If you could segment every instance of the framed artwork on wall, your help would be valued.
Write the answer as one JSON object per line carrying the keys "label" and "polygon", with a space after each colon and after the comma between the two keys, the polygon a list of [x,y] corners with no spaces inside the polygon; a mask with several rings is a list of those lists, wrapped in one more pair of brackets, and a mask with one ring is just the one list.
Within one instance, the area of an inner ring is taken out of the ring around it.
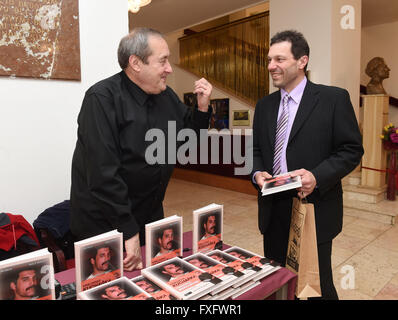
{"label": "framed artwork on wall", "polygon": [[233,113],[233,120],[232,122],[233,126],[250,126],[250,110],[234,110]]}

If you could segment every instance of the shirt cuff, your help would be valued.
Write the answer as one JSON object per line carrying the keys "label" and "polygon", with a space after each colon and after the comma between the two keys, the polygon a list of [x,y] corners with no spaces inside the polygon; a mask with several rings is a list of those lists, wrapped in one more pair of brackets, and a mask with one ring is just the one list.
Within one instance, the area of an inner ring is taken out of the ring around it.
{"label": "shirt cuff", "polygon": [[257,184],[257,183],[255,179],[256,174],[260,172],[261,171],[258,171],[254,172],[254,173],[252,177],[252,180],[253,184]]}

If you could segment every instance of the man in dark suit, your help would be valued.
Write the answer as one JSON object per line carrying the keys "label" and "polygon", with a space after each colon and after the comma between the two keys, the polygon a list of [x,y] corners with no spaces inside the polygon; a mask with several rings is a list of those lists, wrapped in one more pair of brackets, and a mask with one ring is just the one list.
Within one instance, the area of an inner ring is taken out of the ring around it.
{"label": "man in dark suit", "polygon": [[[339,299],[333,283],[331,260],[332,240],[342,229],[343,207],[341,179],[349,173],[358,165],[363,154],[363,149],[358,125],[348,92],[340,88],[315,84],[307,80],[305,73],[309,57],[309,46],[302,34],[295,31],[284,31],[275,35],[271,40],[268,58],[268,68],[274,84],[279,90],[259,100],[256,106],[253,125],[253,167],[252,180],[259,192],[258,200],[259,212],[259,228],[264,238],[264,248],[265,256],[284,264],[286,260],[293,196],[304,198],[314,204],[317,236],[320,277],[322,297],[326,299]],[[301,175],[302,187],[297,190],[286,191],[262,197],[260,191],[266,179],[289,171],[292,177]]]}

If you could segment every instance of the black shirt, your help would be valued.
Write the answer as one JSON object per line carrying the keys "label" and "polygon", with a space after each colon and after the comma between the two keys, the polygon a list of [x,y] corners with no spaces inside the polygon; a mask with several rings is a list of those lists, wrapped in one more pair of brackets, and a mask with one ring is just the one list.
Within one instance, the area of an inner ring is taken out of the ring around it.
{"label": "black shirt", "polygon": [[[125,241],[141,231],[140,237],[142,242],[145,224],[163,218],[163,208],[162,203],[168,183],[174,167],[174,163],[167,163],[167,152],[165,164],[148,164],[145,158],[145,151],[154,141],[145,141],[145,136],[148,130],[154,128],[161,129],[165,135],[165,142],[168,143],[168,121],[175,121],[176,132],[187,127],[197,130],[208,128],[210,112],[193,111],[181,102],[173,90],[169,87],[158,95],[149,95],[144,92],[122,72],[99,82],[87,90],[78,118],[78,138],[72,161],[71,210],[71,231],[78,240],[116,229],[123,233]],[[170,152],[176,152],[170,148]]]}

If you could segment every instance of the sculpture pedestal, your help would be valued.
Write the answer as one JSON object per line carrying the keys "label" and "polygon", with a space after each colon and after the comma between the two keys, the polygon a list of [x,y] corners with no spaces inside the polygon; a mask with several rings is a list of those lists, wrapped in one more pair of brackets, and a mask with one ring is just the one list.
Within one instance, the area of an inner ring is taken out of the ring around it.
{"label": "sculpture pedestal", "polygon": [[376,189],[383,189],[386,185],[386,170],[387,154],[383,147],[381,136],[383,128],[388,122],[389,95],[376,94],[378,95],[362,95],[364,111],[363,128],[363,137],[364,155],[362,161],[361,187]]}

